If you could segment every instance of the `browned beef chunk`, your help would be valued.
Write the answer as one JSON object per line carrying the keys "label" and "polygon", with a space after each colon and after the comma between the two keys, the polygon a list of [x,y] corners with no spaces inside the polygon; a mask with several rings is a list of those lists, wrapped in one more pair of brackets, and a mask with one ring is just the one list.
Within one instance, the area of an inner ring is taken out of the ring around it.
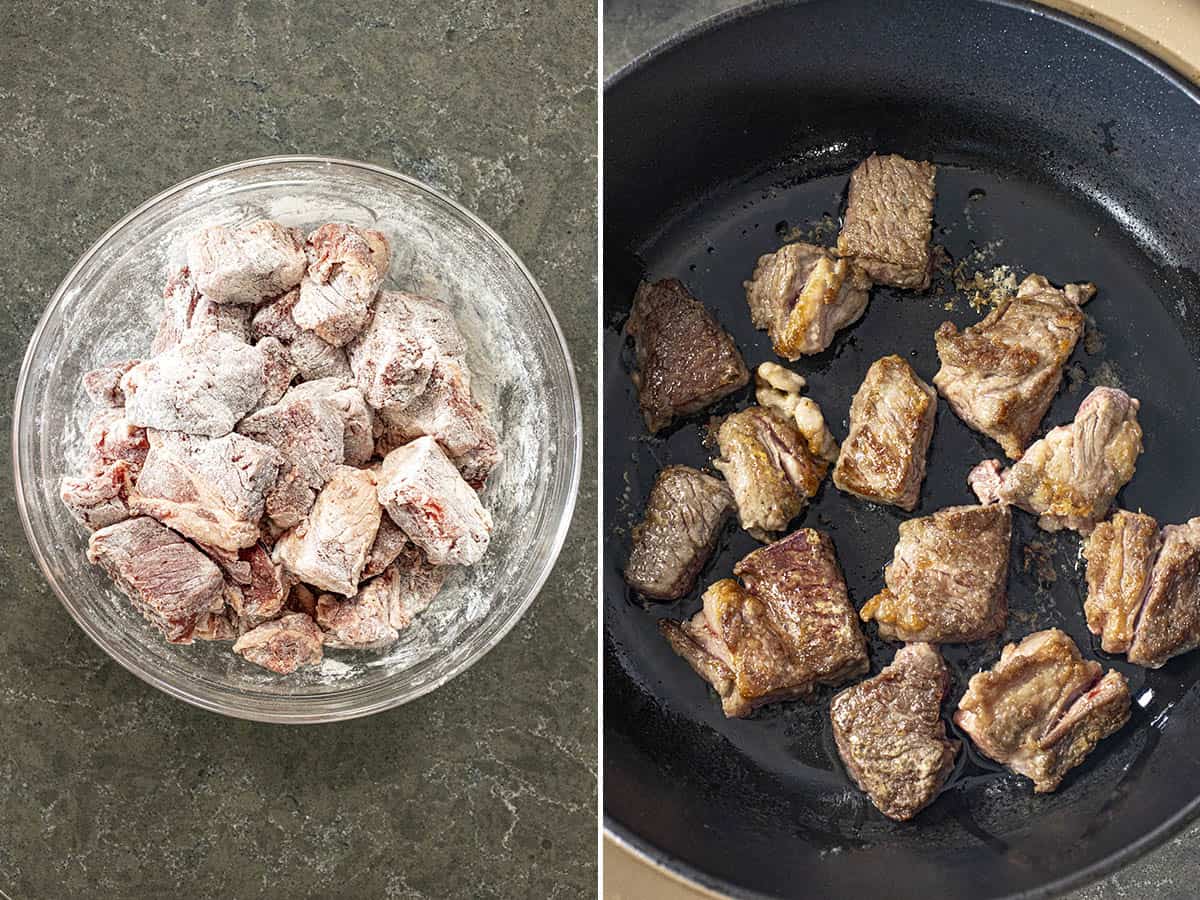
{"label": "browned beef chunk", "polygon": [[895,354],[873,362],[850,407],[849,434],[843,443],[833,475],[834,482],[838,488],[867,500],[894,505],[909,511],[916,506],[925,473],[926,454],[932,434],[936,412],[936,392],[920,379],[905,360]]}
{"label": "browned beef chunk", "polygon": [[301,667],[319,665],[323,657],[322,643],[323,636],[321,631],[310,617],[303,613],[289,613],[280,618],[266,622],[242,634],[234,644],[233,651],[241,655],[248,661],[278,674],[291,674]]}
{"label": "browned beef chunk", "polygon": [[833,698],[830,711],[838,752],[850,775],[878,809],[893,820],[907,821],[932,801],[950,774],[960,743],[948,738],[939,710],[949,687],[949,673],[937,649],[928,643],[913,643],[900,648],[891,664],[877,676],[840,692]]}
{"label": "browned beef chunk", "polygon": [[1162,546],[1153,567],[1133,639],[1128,652],[1129,662],[1152,668],[1161,667],[1168,659],[1200,646],[1200,518],[1194,518],[1182,525],[1167,525],[1162,532]]}
{"label": "browned beef chunk", "polygon": [[214,226],[197,231],[189,240],[187,251],[187,265],[198,289],[204,296],[219,304],[256,304],[294,288],[304,275],[306,262],[301,233],[275,222],[263,220],[238,228]]}
{"label": "browned beef chunk", "polygon": [[198,620],[204,613],[223,611],[225,581],[218,567],[200,551],[178,534],[148,517],[136,517],[98,530],[90,537],[87,554],[90,561],[101,566],[130,599],[136,609],[172,643],[190,643]]}
{"label": "browned beef chunk", "polygon": [[924,289],[929,285],[932,266],[930,245],[936,169],[929,162],[913,162],[897,155],[872,155],[856,167],[850,178],[848,201],[843,227],[838,239],[838,253],[851,258],[876,282],[901,288]]}
{"label": "browned beef chunk", "polygon": [[957,643],[982,640],[1002,632],[1007,618],[1007,595],[1006,588],[1011,532],[1011,512],[1003,505],[947,507],[925,517],[902,521],[892,563],[885,570],[886,588],[866,603],[860,612],[863,621],[876,620],[882,638],[907,642]]}
{"label": "browned beef chunk", "polygon": [[692,590],[699,572],[710,556],[722,525],[733,509],[733,496],[722,480],[685,466],[669,466],[659,473],[648,499],[644,519],[633,531],[633,545],[625,571],[626,582],[643,596],[659,600],[675,600]]}
{"label": "browned beef chunk", "polygon": [[1107,513],[1118,491],[1132,478],[1142,447],[1142,433],[1137,417],[1139,402],[1118,389],[1096,388],[1084,399],[1072,424],[1056,427],[1029,448],[1015,464],[1001,474],[997,462],[989,460],[979,464],[969,476],[969,482],[983,503],[998,501],[1013,505],[1039,516],[1039,525],[1048,532],[1068,528],[1087,534]]}
{"label": "browned beef chunk", "polygon": [[850,260],[838,258],[826,249],[812,244],[794,243],[759,258],[751,280],[744,283],[752,320],[757,328],[768,330],[776,353],[789,360],[823,351],[830,345],[837,331],[858,320],[866,308],[871,284],[870,278]]}
{"label": "browned beef chunk", "polygon": [[1101,638],[1101,648],[1108,653],[1124,653],[1129,650],[1150,582],[1150,575],[1162,543],[1157,522],[1152,516],[1119,510],[1108,520],[1097,525],[1085,544],[1084,555],[1087,561],[1086,577],[1088,592],[1084,607],[1089,629]]}
{"label": "browned beef chunk", "polygon": [[1130,714],[1130,693],[1124,677],[1113,669],[1101,678],[1102,668],[1097,662],[1083,660],[1073,640],[1059,629],[1052,629],[1028,635],[1020,644],[1007,644],[996,667],[973,676],[953,718],[984,754],[1032,780],[1036,793],[1055,791],[1068,771],[1081,763],[1102,739],[1123,727]]}
{"label": "browned beef chunk", "polygon": [[637,367],[632,377],[639,394],[639,402],[649,431],[655,432],[667,426],[675,417],[689,415],[712,404],[749,383],[749,373],[733,340],[718,324],[703,304],[696,300],[677,279],[667,279],[652,283],[643,283],[637,290],[626,332],[635,339]]}
{"label": "browned beef chunk", "polygon": [[1041,275],[1031,275],[1022,282],[1015,298],[1003,302],[979,323],[961,332],[949,321],[938,328],[935,338],[942,365],[932,382],[964,423],[996,440],[1011,459],[1019,459],[1038,427],[1060,385],[1065,364],[1083,330],[1083,315],[1078,308],[1095,294],[1095,286],[1068,284],[1061,290],[1052,287]]}

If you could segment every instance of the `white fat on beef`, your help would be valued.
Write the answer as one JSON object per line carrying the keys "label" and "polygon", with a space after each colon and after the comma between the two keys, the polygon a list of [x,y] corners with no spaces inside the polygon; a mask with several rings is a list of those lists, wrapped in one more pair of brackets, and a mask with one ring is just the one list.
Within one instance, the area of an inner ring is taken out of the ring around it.
{"label": "white fat on beef", "polygon": [[123,376],[121,384],[126,400],[126,419],[133,425],[167,431],[180,431],[212,437],[228,434],[245,414],[255,406],[266,388],[266,359],[262,351],[224,332],[187,333],[181,342],[158,356],[140,363]]}
{"label": "white fat on beef", "polygon": [[278,222],[264,220],[241,227],[212,226],[195,232],[187,243],[187,265],[199,291],[217,304],[256,304],[289,290],[301,282],[306,263],[302,234],[297,230],[284,227]]}
{"label": "white fat on beef", "polygon": [[486,553],[493,524],[491,515],[483,506],[476,491],[468,484],[436,441],[427,435],[394,450],[385,458],[379,474],[378,499],[390,516],[416,546],[425,552],[430,562],[436,565],[452,564],[473,565]]}
{"label": "white fat on beef", "polygon": [[254,545],[259,540],[259,522],[263,515],[266,494],[275,484],[282,462],[282,456],[273,448],[236,433],[214,438],[171,432],[150,431],[150,451],[130,499],[130,507],[137,514],[150,516],[200,543],[230,551]]}
{"label": "white fat on beef", "polygon": [[377,498],[374,472],[342,465],[335,470],[318,496],[307,518],[275,543],[273,559],[281,563],[300,580],[325,590],[348,596],[356,592],[365,561],[375,539],[382,512]]}
{"label": "white fat on beef", "polygon": [[390,250],[386,237],[380,232],[330,222],[309,233],[306,246],[308,268],[300,284],[300,296],[292,311],[293,318],[301,328],[312,331],[329,343],[339,347],[345,345],[363,329],[371,315],[371,304],[385,277],[389,262]]}

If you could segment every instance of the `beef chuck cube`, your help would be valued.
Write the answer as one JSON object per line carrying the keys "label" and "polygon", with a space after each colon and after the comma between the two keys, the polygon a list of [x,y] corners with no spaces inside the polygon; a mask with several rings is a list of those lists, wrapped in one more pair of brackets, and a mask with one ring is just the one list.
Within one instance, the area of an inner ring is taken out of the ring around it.
{"label": "beef chuck cube", "polygon": [[323,378],[301,383],[289,389],[284,398],[285,403],[316,399],[325,401],[336,410],[344,425],[343,444],[345,463],[359,467],[370,461],[374,451],[374,415],[358,388],[345,379],[333,378]]}
{"label": "beef chuck cube", "polygon": [[472,399],[469,384],[469,373],[456,361],[441,359],[435,365],[425,391],[408,405],[384,407],[378,415],[383,428],[375,450],[384,457],[396,448],[423,436],[434,437],[443,448],[467,481],[478,489],[503,459],[497,435],[481,406]]}
{"label": "beef chuck cube", "polygon": [[840,692],[832,700],[830,711],[837,750],[851,777],[883,814],[897,821],[907,821],[932,801],[950,774],[960,743],[948,738],[939,710],[950,684],[948,670],[937,649],[928,643],[913,643],[900,648],[891,664],[877,676]]}
{"label": "beef chuck cube", "polygon": [[126,417],[132,425],[216,437],[228,434],[243,415],[254,407],[266,388],[266,360],[262,351],[220,331],[188,334],[178,345],[132,368],[121,380],[126,399]]}
{"label": "beef chuck cube", "polygon": [[276,337],[265,337],[254,345],[263,353],[264,361],[265,388],[255,408],[260,409],[277,403],[285,394],[299,373],[288,350]]}
{"label": "beef chuck cube", "polygon": [[926,455],[933,431],[937,401],[935,391],[918,377],[909,364],[899,356],[891,355],[873,363],[851,404],[848,436],[843,443],[833,474],[834,483],[839,489],[871,501],[894,505],[910,511],[916,507],[925,473]]}
{"label": "beef chuck cube", "polygon": [[105,468],[118,461],[126,462],[135,476],[144,464],[150,445],[146,429],[131,425],[125,417],[122,409],[114,408],[104,408],[96,412],[89,421],[87,432],[87,440],[92,461],[99,467]]}
{"label": "beef chuck cube", "polygon": [[239,557],[248,567],[248,577],[231,601],[234,612],[247,627],[254,627],[263,622],[274,618],[280,614],[290,593],[292,583],[282,566],[273,561],[269,552],[263,544],[257,543],[240,551]]}
{"label": "beef chuck cube", "polygon": [[358,386],[366,400],[375,408],[408,404],[423,393],[438,356],[436,347],[419,326],[410,299],[417,300],[410,295],[398,292],[384,291],[379,294],[370,323],[347,347],[348,358]]}
{"label": "beef chuck cube", "polygon": [[381,517],[380,525],[361,574],[362,579],[371,578],[385,571],[401,554],[410,542],[402,530],[391,520],[390,516],[385,515]]}
{"label": "beef chuck cube", "polygon": [[317,622],[324,632],[324,644],[330,648],[377,649],[393,644],[399,637],[398,631],[389,624],[389,606],[392,580],[386,573],[364,584],[354,596],[349,598],[338,598],[330,594],[323,595],[318,599]]}
{"label": "beef chuck cube", "polygon": [[1130,714],[1130,693],[1124,677],[1113,669],[1101,678],[1102,668],[1097,662],[1083,660],[1073,640],[1057,628],[1031,634],[1018,644],[1007,644],[996,667],[973,676],[953,718],[984,754],[1033,781],[1036,793],[1053,792],[1070,769],[1080,764],[1100,740],[1123,727]]}
{"label": "beef chuck cube", "polygon": [[1087,535],[1106,515],[1119,490],[1132,478],[1142,447],[1142,432],[1136,416],[1140,403],[1122,391],[1109,388],[1096,388],[1084,399],[1072,424],[1056,427],[1031,446],[1014,465],[1002,473],[996,460],[982,461],[969,475],[969,482],[983,503],[999,500],[1039,516],[1038,525],[1049,532],[1069,528]]}
{"label": "beef chuck cube", "polygon": [[274,221],[265,220],[235,228],[216,226],[201,229],[192,235],[187,245],[187,265],[199,291],[206,297],[219,304],[256,304],[296,287],[304,274],[306,262],[302,237],[298,230],[287,228]]}
{"label": "beef chuck cube", "polygon": [[109,364],[88,372],[81,379],[85,391],[91,400],[98,405],[117,408],[125,406],[125,399],[120,383],[125,373],[141,362],[138,358]]}
{"label": "beef chuck cube", "polygon": [[1133,639],[1128,652],[1128,659],[1131,663],[1151,668],[1159,668],[1169,659],[1200,646],[1200,518],[1194,518],[1182,525],[1167,525],[1162,532],[1162,547],[1154,564]]}
{"label": "beef chuck cube", "polygon": [[318,493],[336,468],[343,463],[345,423],[335,406],[325,399],[311,397],[283,402],[248,415],[239,425],[240,434],[278,450],[283,460],[276,483],[266,496],[266,514],[275,526],[286,529],[298,525],[311,508]]}
{"label": "beef chuck cube", "polygon": [[454,564],[472,565],[480,560],[487,549],[493,525],[491,515],[434,439],[422,437],[387,454],[379,474],[378,500],[393,520],[434,565]]}
{"label": "beef chuck cube", "polygon": [[127,462],[118,461],[109,465],[95,469],[76,477],[64,477],[60,484],[60,497],[72,516],[90,530],[94,531],[121,522],[129,517],[128,498],[133,486],[136,473]]}
{"label": "beef chuck cube", "polygon": [[151,449],[130,500],[130,507],[140,515],[148,515],[198,542],[232,551],[255,544],[259,538],[259,521],[263,514],[266,494],[276,482],[282,461],[279,453],[238,433],[216,438],[206,438],[193,435],[152,431],[150,437]]}
{"label": "beef chuck cube", "polygon": [[808,672],[791,654],[787,638],[776,629],[763,601],[731,579],[724,579],[710,586],[703,596],[704,610],[683,624],[662,619],[658,627],[674,650],[718,691],[726,717],[743,717],[764,704],[810,695],[812,691],[812,682]]}
{"label": "beef chuck cube", "polygon": [[381,508],[376,496],[376,484],[373,472],[340,465],[334,471],[318,496],[307,518],[279,540],[274,548],[273,557],[301,580],[325,590],[348,596],[355,594],[367,555],[375,539],[381,516]]}
{"label": "beef chuck cube", "polygon": [[447,567],[431,565],[424,553],[409,543],[386,571],[390,584],[388,596],[388,619],[390,626],[401,632],[409,627],[414,619],[430,605],[441,589],[447,575]]}
{"label": "beef chuck cube", "polygon": [[300,283],[300,296],[292,311],[293,318],[300,327],[313,332],[332,345],[341,347],[357,335],[371,316],[371,305],[385,277],[389,263],[390,249],[386,237],[380,232],[342,224],[328,223],[309,234],[306,246],[308,269]]}
{"label": "beef chuck cube", "polygon": [[637,290],[626,330],[635,339],[636,369],[632,375],[648,430],[653,433],[667,427],[675,417],[697,412],[745,386],[749,380],[749,373],[733,340],[717,323],[705,306],[694,298],[678,280],[668,279],[652,283],[643,283]]}
{"label": "beef chuck cube", "polygon": [[724,476],[734,497],[741,526],[760,539],[767,539],[768,534],[783,531],[817,492],[828,469],[828,461],[814,454],[807,439],[792,422],[771,409],[752,406],[726,417],[718,431],[718,443],[721,455],[713,464]]}
{"label": "beef chuck cube", "polygon": [[737,563],[733,570],[750,591],[764,601],[769,617],[779,632],[787,636],[791,653],[811,680],[821,684],[836,685],[867,671],[869,663],[865,638],[850,600],[832,540],[820,531],[804,528],[749,554]]}
{"label": "beef chuck cube", "polygon": [[234,644],[233,651],[250,662],[281,675],[291,674],[301,667],[319,665],[323,658],[323,636],[321,631],[310,617],[302,613],[289,613],[277,619],[263,623],[241,635]]}
{"label": "beef chuck cube", "polygon": [[250,330],[250,340],[256,342],[267,337],[274,337],[286,345],[292,343],[303,331],[293,318],[293,310],[299,299],[299,288],[288,291],[275,299],[259,307],[252,316]]}
{"label": "beef chuck cube", "polygon": [[676,600],[691,591],[698,575],[714,549],[720,529],[734,507],[732,493],[722,480],[685,466],[669,466],[659,473],[648,498],[644,519],[633,531],[633,545],[625,571],[625,578],[632,588],[644,596],[658,600]]}
{"label": "beef chuck cube", "polygon": [[776,353],[789,360],[821,352],[829,346],[837,331],[859,320],[867,306],[871,284],[870,278],[850,260],[839,259],[826,249],[812,244],[794,243],[759,258],[751,280],[743,283],[755,328],[767,330]]}
{"label": "beef chuck cube", "polygon": [[935,187],[936,168],[928,162],[914,162],[897,155],[878,156],[873,154],[855,168],[851,175],[844,223],[836,245],[840,255],[851,258],[876,282],[900,288],[923,290],[929,286],[932,266],[930,245]]}
{"label": "beef chuck cube", "polygon": [[148,517],[137,517],[95,531],[88,542],[88,560],[102,567],[132,602],[135,608],[172,643],[190,643],[198,618],[209,612],[220,612],[224,606],[224,579],[218,567],[201,552],[176,533]]}
{"label": "beef chuck cube", "polygon": [[185,266],[170,277],[164,290],[164,306],[156,335],[151,346],[151,355],[155,356],[178,344],[187,332],[218,331],[227,333],[242,341],[249,340],[251,313],[250,307],[220,304],[203,295],[191,277],[189,269]]}
{"label": "beef chuck cube", "polygon": [[1124,653],[1129,650],[1150,581],[1151,571],[1162,544],[1157,521],[1152,516],[1119,510],[1107,521],[1100,523],[1088,538],[1083,551],[1087,563],[1086,578],[1088,591],[1084,609],[1089,629],[1092,633],[1101,636],[1101,647],[1107,653]]}
{"label": "beef chuck cube", "polygon": [[1079,307],[1095,294],[1094,285],[1066,285],[1062,290],[1055,289],[1041,275],[1031,275],[1022,282],[1015,298],[1005,301],[977,324],[961,332],[952,322],[944,322],[934,335],[942,365],[932,382],[961,420],[997,441],[1011,460],[1019,458],[1038,427],[1060,385],[1065,364],[1083,331],[1084,317]]}
{"label": "beef chuck cube", "polygon": [[227,609],[220,612],[208,612],[201,614],[192,633],[193,640],[211,641],[216,642],[235,641],[239,634],[239,623],[235,621],[236,617]]}
{"label": "beef chuck cube", "polygon": [[892,563],[885,570],[886,587],[860,610],[863,621],[876,620],[881,638],[911,642],[953,643],[978,641],[1001,633],[1007,620],[1007,596],[1006,589],[1011,531],[1011,514],[1007,506],[951,506],[926,517],[902,521]]}

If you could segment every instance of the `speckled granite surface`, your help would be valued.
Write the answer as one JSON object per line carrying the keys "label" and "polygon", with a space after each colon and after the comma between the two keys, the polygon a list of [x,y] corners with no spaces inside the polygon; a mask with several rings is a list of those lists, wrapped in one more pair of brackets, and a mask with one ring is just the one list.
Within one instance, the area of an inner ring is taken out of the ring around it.
{"label": "speckled granite surface", "polygon": [[[605,4],[603,61],[605,78],[644,51],[695,23],[743,4],[740,0],[610,0]],[[1121,900],[1133,897],[1152,897],[1164,900],[1192,900],[1200,895],[1200,823],[1195,823],[1166,844],[1136,862],[1097,883],[1066,895],[1069,900]],[[606,900],[639,900],[649,896],[660,900],[686,900],[708,896],[684,886],[640,862],[611,842],[605,841]],[[1160,0],[1136,4],[1105,1],[1070,3],[1072,12],[1095,12],[1119,21],[1133,29],[1152,34],[1151,46],[1170,37],[1172,22],[1194,21],[1194,12],[1185,7],[1194,0]],[[1172,52],[1199,55],[1191,44],[1170,41]]]}
{"label": "speckled granite surface", "polygon": [[109,661],[70,621],[35,567],[13,508],[9,437],[16,374],[27,340],[50,294],[76,258],[115,220],[146,198],[183,178],[222,163],[276,153],[324,153],[367,160],[423,177],[475,210],[504,236],[533,270],[559,316],[574,353],[591,434],[595,391],[595,12],[588,0],[528,4],[484,2],[144,2],[133,0],[55,4],[9,0],[0,6],[0,223],[6,235],[0,278],[0,490],[6,512],[0,520],[0,894],[13,898],[584,897],[595,894],[595,468],[590,444],[574,529],[553,577],[523,622],[475,668],[432,695],[399,710],[340,725],[297,728],[263,726],[204,713],[162,695]]}

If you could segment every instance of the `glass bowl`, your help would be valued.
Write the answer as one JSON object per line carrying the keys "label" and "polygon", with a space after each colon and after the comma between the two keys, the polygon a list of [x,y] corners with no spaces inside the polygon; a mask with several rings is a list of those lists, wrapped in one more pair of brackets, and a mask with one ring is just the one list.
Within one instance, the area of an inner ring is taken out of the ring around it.
{"label": "glass bowl", "polygon": [[[553,567],[568,530],[578,488],[582,443],[580,401],[569,353],[555,318],[533,278],[511,249],[472,213],[415,179],[368,164],[320,157],[274,157],[237,163],[196,176],[154,197],[114,225],[73,267],[53,296],[31,339],[18,380],[13,427],[16,492],[19,512],[34,554],[54,591],[85,632],[116,661],[150,684],[192,704],[232,716],[274,722],[330,721],[375,713],[419,697],[466,670],[504,637],[530,605]],[[437,599],[392,648],[375,652],[330,650],[321,666],[278,677],[231,654],[229,643],[168,644],[146,623],[106,575],[84,557],[88,533],[70,517],[57,495],[60,477],[83,466],[83,432],[93,407],[81,387],[81,374],[103,363],[145,354],[162,306],[162,288],[170,268],[182,263],[186,232],[203,225],[240,223],[266,217],[307,229],[327,220],[381,229],[392,240],[393,260],[387,286],[440,296],[450,303],[467,340],[474,389],[498,429],[505,458],[483,493],[496,525],[489,551],[478,566],[454,569]]]}

